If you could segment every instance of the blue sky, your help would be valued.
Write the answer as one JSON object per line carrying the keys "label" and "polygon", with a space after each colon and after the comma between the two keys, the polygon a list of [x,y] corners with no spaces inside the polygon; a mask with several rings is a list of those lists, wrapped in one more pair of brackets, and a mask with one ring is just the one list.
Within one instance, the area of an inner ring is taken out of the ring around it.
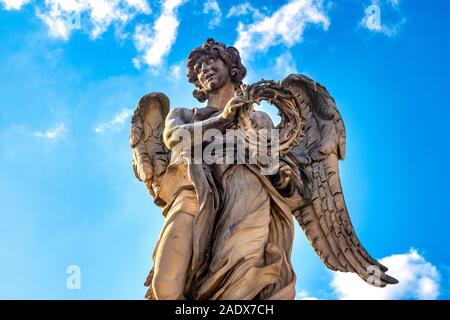
{"label": "blue sky", "polygon": [[[128,141],[129,117],[141,96],[152,91],[163,91],[170,97],[172,106],[194,107],[199,105],[191,94],[193,87],[186,81],[184,64],[189,51],[209,37],[239,47],[249,72],[246,81],[250,83],[262,78],[278,80],[293,72],[305,73],[325,85],[336,99],[347,128],[347,158],[341,165],[341,177],[351,217],[362,241],[373,256],[384,261],[402,284],[387,290],[368,287],[355,276],[329,272],[314,253],[301,230],[297,228],[293,257],[297,278],[298,298],[334,299],[360,297],[391,299],[450,299],[449,205],[448,201],[450,172],[445,168],[450,155],[448,127],[450,92],[448,51],[450,47],[448,14],[450,5],[442,0],[437,6],[425,1],[388,0],[370,1],[343,0],[237,1],[148,1],[144,0],[60,1],[0,0],[0,298],[111,299],[141,299],[145,291],[143,283],[151,264],[151,255],[163,221],[160,211],[152,204],[144,186],[135,179],[131,168]],[[66,287],[67,268],[75,264],[81,269],[81,289],[72,291]],[[373,5],[380,10],[382,20],[371,20],[375,16],[365,9]]]}

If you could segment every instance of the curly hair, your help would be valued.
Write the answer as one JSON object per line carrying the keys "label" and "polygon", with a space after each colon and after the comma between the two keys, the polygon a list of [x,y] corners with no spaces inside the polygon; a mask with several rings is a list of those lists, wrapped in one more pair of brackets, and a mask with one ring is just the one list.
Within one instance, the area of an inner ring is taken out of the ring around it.
{"label": "curly hair", "polygon": [[234,84],[236,89],[242,84],[242,81],[246,75],[247,71],[244,65],[242,64],[239,52],[236,48],[231,46],[227,47],[224,43],[218,42],[211,38],[208,38],[203,45],[198,47],[190,52],[187,62],[187,75],[189,82],[193,83],[198,88],[192,92],[194,97],[201,102],[208,100],[208,91],[204,89],[198,79],[195,66],[202,62],[202,60],[208,57],[212,57],[215,59],[219,58],[223,60],[230,70],[231,79]]}

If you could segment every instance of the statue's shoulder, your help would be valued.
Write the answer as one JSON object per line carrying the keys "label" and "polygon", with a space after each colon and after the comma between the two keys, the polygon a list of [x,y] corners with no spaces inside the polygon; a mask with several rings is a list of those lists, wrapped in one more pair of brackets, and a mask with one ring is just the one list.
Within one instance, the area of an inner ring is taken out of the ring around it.
{"label": "statue's shoulder", "polygon": [[174,119],[181,120],[187,123],[191,122],[192,117],[195,112],[195,110],[191,108],[179,107],[170,110],[168,114],[167,119]]}
{"label": "statue's shoulder", "polygon": [[256,128],[261,129],[270,129],[274,128],[274,125],[272,120],[268,114],[262,111],[256,110],[251,113],[251,118],[252,122]]}

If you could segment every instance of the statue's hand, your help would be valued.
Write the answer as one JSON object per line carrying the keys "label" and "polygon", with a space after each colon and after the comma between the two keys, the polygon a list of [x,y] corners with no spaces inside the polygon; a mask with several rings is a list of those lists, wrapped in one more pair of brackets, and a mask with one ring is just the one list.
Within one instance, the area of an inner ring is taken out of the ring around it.
{"label": "statue's hand", "polygon": [[285,162],[281,161],[280,164],[279,171],[277,175],[275,175],[274,180],[273,182],[276,189],[281,190],[287,187],[287,186],[291,180],[291,178],[293,175],[292,169]]}
{"label": "statue's hand", "polygon": [[249,103],[249,101],[241,97],[232,97],[226,105],[220,116],[224,119],[231,122],[235,120],[236,116],[238,110]]}

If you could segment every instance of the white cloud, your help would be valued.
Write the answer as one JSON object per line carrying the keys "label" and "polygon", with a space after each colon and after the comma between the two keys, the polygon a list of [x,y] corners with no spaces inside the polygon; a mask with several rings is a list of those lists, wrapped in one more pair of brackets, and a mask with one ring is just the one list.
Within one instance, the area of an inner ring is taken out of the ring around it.
{"label": "white cloud", "polygon": [[21,9],[21,7],[31,1],[29,0],[0,0],[0,3],[4,3],[3,4],[6,10],[17,10]]}
{"label": "white cloud", "polygon": [[46,0],[42,6],[37,5],[37,16],[48,26],[51,36],[67,40],[70,36],[73,30],[80,29],[87,31],[93,39],[97,38],[103,33],[112,25],[119,27],[128,24],[137,14],[150,14],[151,10],[146,0],[98,0],[94,1],[84,0]]}
{"label": "white cloud", "polygon": [[257,19],[262,17],[262,15],[259,10],[253,7],[249,2],[246,2],[241,4],[237,5],[231,7],[229,11],[228,10],[227,18],[234,17],[242,16],[250,14],[252,14],[254,19]]}
{"label": "white cloud", "polygon": [[56,139],[64,135],[67,131],[66,127],[65,127],[64,123],[59,123],[55,128],[51,129],[48,130],[44,132],[38,131],[34,132],[33,134],[35,137],[49,139]]}
{"label": "white cloud", "polygon": [[141,68],[142,64],[147,64],[148,66],[155,67],[161,64],[163,58],[169,53],[172,46],[175,41],[179,24],[179,21],[177,17],[177,8],[188,0],[165,0],[162,4],[162,10],[160,15],[155,22],[153,26],[146,24],[140,24],[136,26],[134,37],[134,41],[136,48],[140,54],[140,55],[132,60],[137,69]]}
{"label": "white cloud", "polygon": [[399,22],[389,24],[383,23],[383,9],[390,6],[394,9],[399,13],[399,0],[386,0],[388,6],[383,6],[379,0],[372,0],[372,4],[364,9],[365,14],[360,23],[360,27],[362,27],[372,32],[379,33],[383,34],[389,37],[393,37],[396,36],[402,25],[406,22],[406,18],[400,17]]}
{"label": "white cloud", "polygon": [[389,268],[389,274],[399,280],[399,284],[388,286],[384,288],[380,288],[369,285],[363,281],[355,274],[338,272],[333,273],[333,279],[331,285],[337,297],[341,299],[385,300],[406,299],[436,299],[439,294],[440,275],[436,267],[426,260],[415,249],[411,249],[408,253],[389,256],[380,260],[381,263]]}
{"label": "white cloud", "polygon": [[171,66],[170,71],[170,75],[172,79],[172,80],[177,81],[181,79],[181,73],[183,65],[183,62],[181,62],[177,64]]}
{"label": "white cloud", "polygon": [[[121,40],[128,38],[132,23],[140,15],[150,15],[152,11],[147,0],[45,0],[41,2],[34,2],[35,9],[37,17],[47,25],[51,37],[67,41],[75,30],[81,30],[88,33],[92,39],[96,39],[110,28],[114,26],[117,38]],[[177,9],[189,0],[160,0],[160,15],[150,24],[139,23],[132,26],[133,31],[133,41],[139,55],[132,60],[134,64],[138,69],[144,65],[155,67],[161,64],[164,58],[170,51],[172,46],[176,39],[179,22],[177,15]],[[216,0],[209,0],[205,5],[204,10],[213,14],[213,18],[210,22],[210,26],[214,26],[220,23],[222,13]],[[0,0],[6,9],[19,9],[30,0]]]}
{"label": "white cloud", "polygon": [[131,115],[131,110],[129,109],[123,108],[119,113],[114,116],[112,120],[100,124],[94,129],[96,133],[102,133],[108,130],[119,130],[121,129],[123,124],[128,120]]}
{"label": "white cloud", "polygon": [[309,24],[315,24],[320,25],[326,30],[330,24],[328,16],[326,14],[321,0],[291,0],[276,11],[270,16],[263,16],[250,24],[239,23],[237,30],[238,36],[235,45],[241,53],[243,57],[251,58],[253,52],[264,52],[270,47],[281,43],[289,47],[302,41],[302,36],[305,29]]}
{"label": "white cloud", "polygon": [[222,12],[217,1],[218,0],[209,0],[204,3],[203,12],[203,13],[207,14],[211,14],[212,16],[209,22],[208,27],[211,29],[221,24]]}
{"label": "white cloud", "polygon": [[298,300],[318,300],[318,298],[310,296],[308,292],[305,290],[303,290],[298,292],[297,291],[295,299]]}
{"label": "white cloud", "polygon": [[399,0],[389,0],[390,4],[395,8],[398,8],[399,6]]}
{"label": "white cloud", "polygon": [[284,77],[290,74],[297,73],[298,73],[296,63],[292,55],[289,51],[287,51],[277,57],[276,56],[274,71],[276,74]]}

